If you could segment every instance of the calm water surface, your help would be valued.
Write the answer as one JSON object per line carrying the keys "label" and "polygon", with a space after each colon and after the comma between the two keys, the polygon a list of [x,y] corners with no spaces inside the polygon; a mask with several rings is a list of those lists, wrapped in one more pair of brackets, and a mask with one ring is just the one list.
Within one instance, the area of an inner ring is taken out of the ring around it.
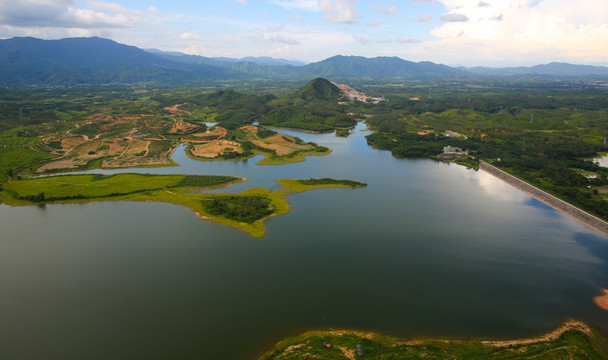
{"label": "calm water surface", "polygon": [[109,171],[104,173],[131,171],[162,173],[219,174],[248,177],[249,181],[227,189],[236,192],[252,187],[277,188],[275,179],[332,177],[368,182],[364,189],[325,189],[290,195],[291,213],[267,221],[267,235],[259,240],[232,228],[199,220],[188,208],[158,203],[106,202],[88,204],[17,207],[0,206],[0,359],[60,358],[65,359],[154,358],[251,359],[282,338],[315,328],[358,328],[400,335],[515,337],[533,335],[553,328],[568,317],[585,320],[608,332],[608,313],[595,307],[591,300],[600,287],[608,288],[608,239],[484,173],[428,160],[401,160],[367,146],[360,125],[349,138],[282,131],[333,148],[330,156],[310,157],[306,162],[280,166],[257,166],[258,158],[235,162],[197,162],[186,157],[182,148],[173,155],[179,167]]}

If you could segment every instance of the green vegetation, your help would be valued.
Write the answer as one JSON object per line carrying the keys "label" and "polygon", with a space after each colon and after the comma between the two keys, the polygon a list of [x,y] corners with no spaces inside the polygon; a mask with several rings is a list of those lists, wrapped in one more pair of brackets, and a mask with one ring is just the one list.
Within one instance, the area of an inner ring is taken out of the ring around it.
{"label": "green vegetation", "polygon": [[[349,80],[349,85],[360,91],[388,99],[377,104],[345,100],[337,87],[326,79],[315,79],[306,84],[299,82],[251,82],[246,85],[231,81],[229,90],[210,87],[161,87],[154,89],[130,88],[31,90],[0,89],[0,183],[33,175],[84,169],[172,165],[170,154],[181,143],[188,144],[187,153],[198,159],[229,160],[247,159],[257,154],[267,155],[259,164],[278,164],[305,160],[305,156],[329,154],[329,149],[293,138],[278,135],[264,126],[256,128],[250,125],[255,121],[267,126],[295,128],[310,131],[337,131],[337,135],[345,135],[357,121],[364,120],[374,132],[367,139],[375,148],[389,150],[397,157],[426,157],[435,159],[449,144],[469,151],[469,156],[456,159],[457,163],[476,169],[480,159],[490,163],[536,186],[604,219],[608,219],[608,170],[587,160],[608,150],[604,140],[608,133],[608,99],[603,83],[594,81],[568,80],[556,82],[533,79],[486,79],[406,81],[395,79],[389,81]],[[199,147],[213,141],[218,141],[220,150],[210,154]],[[206,128],[207,121],[219,122],[217,128]],[[40,192],[23,196],[41,199]]]}
{"label": "green vegetation", "polygon": [[313,189],[324,188],[349,188],[364,187],[368,184],[349,180],[338,180],[327,178],[321,179],[311,179],[307,180],[293,179],[283,179],[277,180],[277,183],[283,187],[286,191],[293,192],[301,192]]}
{"label": "green vegetation", "polygon": [[[256,137],[242,130],[243,125],[248,125],[274,111],[279,111],[294,95],[277,96],[252,90],[255,94],[244,93],[231,89],[215,91],[211,87],[161,88],[150,90],[138,88],[114,88],[55,90],[16,90],[0,89],[0,106],[4,109],[0,114],[0,182],[19,176],[100,168],[118,168],[164,166],[176,165],[169,159],[172,152],[180,143],[194,144],[221,139],[238,142],[243,151],[226,151],[215,159],[221,160],[244,159],[261,153],[271,157],[263,163],[274,164],[286,162],[302,161],[306,155],[329,153],[328,149],[316,146],[296,150],[292,154],[250,142],[255,139],[270,143],[276,132],[260,126]],[[334,130],[334,123],[350,127],[356,122],[352,119],[345,123],[335,122],[336,117],[347,117],[333,98],[308,104],[300,98],[297,106],[306,111],[308,128],[317,129],[322,124],[322,130]],[[229,133],[215,136],[206,135],[208,121],[218,122]],[[299,92],[302,97],[308,92],[304,90]],[[291,124],[271,124],[283,126]]]}
{"label": "green vegetation", "polygon": [[280,165],[284,164],[300,162],[305,161],[307,156],[322,156],[327,155],[331,153],[331,149],[321,146],[315,144],[313,150],[305,151],[298,151],[285,155],[277,155],[276,152],[271,153],[260,151],[259,154],[263,154],[267,155],[265,158],[257,162],[256,164],[261,165]]}
{"label": "green vegetation", "polygon": [[587,159],[607,150],[604,139],[608,134],[608,124],[605,120],[608,106],[605,96],[606,90],[588,83],[580,89],[581,82],[564,82],[557,84],[520,80],[494,80],[455,81],[450,84],[434,82],[409,86],[377,86],[376,89],[382,89],[389,101],[378,104],[366,122],[375,132],[367,137],[368,143],[378,149],[389,150],[397,157],[426,157],[436,159],[448,145],[468,150],[469,156],[454,161],[477,170],[479,160],[484,160],[582,209],[608,220],[608,198],[602,190],[608,183],[608,169],[600,167]]}
{"label": "green vegetation", "polygon": [[315,179],[311,179],[305,180],[297,180],[300,184],[307,185],[341,185],[348,186],[353,188],[358,187],[363,187],[368,185],[364,183],[351,180],[344,180],[328,178]]}
{"label": "green vegetation", "polygon": [[350,133],[349,129],[337,129],[336,132],[336,136],[343,137],[347,137],[351,134]]}
{"label": "green vegetation", "polygon": [[110,200],[135,201],[157,201],[186,206],[203,219],[228,225],[244,231],[254,237],[262,237],[265,233],[264,221],[270,217],[286,214],[290,209],[285,197],[291,193],[326,187],[351,187],[349,180],[341,180],[335,183],[328,182],[311,185],[302,184],[295,180],[278,180],[279,185],[283,185],[283,189],[273,191],[258,188],[250,189],[238,194],[213,194],[191,191],[221,187],[246,180],[238,177],[203,175],[155,175],[126,173],[111,175],[98,175],[94,174],[53,176],[19,180],[11,180],[3,184],[0,193],[0,201],[15,206],[52,203],[79,203]]}
{"label": "green vegetation", "polygon": [[208,214],[223,217],[241,222],[251,223],[273,213],[273,208],[269,198],[261,196],[218,196],[209,199],[203,200],[203,207]]}
{"label": "green vegetation", "polygon": [[[284,340],[277,344],[274,349],[261,356],[258,360],[285,359],[283,360],[310,358],[329,360],[350,359],[420,359],[440,360],[449,359],[460,360],[489,359],[522,360],[527,359],[544,360],[571,359],[590,360],[608,359],[608,345],[604,337],[582,324],[570,327],[555,336],[509,342],[497,341],[420,340],[406,341],[402,339],[370,333],[347,331],[310,332],[300,336]],[[361,346],[364,355],[358,355],[356,349],[357,344]],[[324,343],[332,344],[329,349],[325,347]]]}
{"label": "green vegetation", "polygon": [[223,176],[201,175],[185,175],[176,185],[176,187],[206,187],[224,184],[235,181],[237,178],[230,176]]}
{"label": "green vegetation", "polygon": [[212,130],[220,135],[212,136],[213,139],[201,145],[196,143],[189,145],[186,152],[190,158],[197,160],[245,160],[257,155],[266,155],[263,159],[258,161],[257,165],[278,165],[303,161],[309,156],[327,155],[332,152],[329,148],[318,145],[312,142],[306,143],[298,138],[278,133],[272,130],[257,126],[249,125],[230,130],[216,125]]}
{"label": "green vegetation", "polygon": [[6,183],[2,187],[13,199],[36,202],[49,202],[74,199],[100,199],[130,195],[131,194],[183,187],[207,188],[230,184],[241,180],[240,178],[228,176],[198,175],[155,175],[126,173],[111,175],[75,175],[53,176],[22,180],[12,180]]}
{"label": "green vegetation", "polygon": [[346,114],[346,106],[338,104],[342,96],[340,89],[326,79],[317,78],[311,81],[298,91],[290,95],[275,100],[269,103],[274,109],[263,115],[260,119],[260,124],[264,125],[291,128],[317,132],[328,132],[340,127],[347,128],[353,127],[357,121],[354,117]]}

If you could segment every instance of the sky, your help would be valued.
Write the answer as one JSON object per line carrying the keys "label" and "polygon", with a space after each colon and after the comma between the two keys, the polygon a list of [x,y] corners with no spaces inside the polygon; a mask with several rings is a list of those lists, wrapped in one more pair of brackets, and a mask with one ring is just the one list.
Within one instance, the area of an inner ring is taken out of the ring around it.
{"label": "sky", "polygon": [[412,61],[429,61],[454,66],[527,66],[557,61],[570,63],[608,66],[608,0],[215,0],[123,0],[118,2],[85,0],[0,0],[0,38],[6,39],[18,36],[31,36],[44,39],[97,36],[146,49],[154,48],[165,51],[175,51],[209,57],[226,57],[267,56],[313,62],[336,55],[381,56],[395,56]]}

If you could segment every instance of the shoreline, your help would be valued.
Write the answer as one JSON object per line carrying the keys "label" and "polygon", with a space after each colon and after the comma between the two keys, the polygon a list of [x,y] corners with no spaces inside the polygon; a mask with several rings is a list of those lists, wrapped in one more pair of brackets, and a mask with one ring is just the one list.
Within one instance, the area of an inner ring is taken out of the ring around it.
{"label": "shoreline", "polygon": [[[573,332],[589,339],[590,343],[600,354],[605,352],[607,348],[604,337],[594,329],[582,321],[568,319],[557,328],[536,336],[509,339],[457,338],[437,338],[417,337],[408,339],[370,331],[349,329],[333,330],[310,330],[295,336],[282,339],[256,358],[258,360],[285,359],[295,359],[314,352],[319,359],[339,358],[355,359],[355,344],[363,344],[363,349],[371,349],[370,358],[380,358],[378,351],[387,350],[396,358],[402,355],[407,355],[412,359],[414,354],[419,358],[437,354],[428,352],[435,349],[453,354],[455,359],[467,359],[467,355],[458,351],[474,345],[478,346],[476,358],[483,354],[489,357],[494,352],[498,351],[503,354],[514,353],[526,353],[529,346],[546,347],[540,354],[536,353],[527,358],[542,356],[546,359],[546,355],[558,349],[563,349],[564,343],[557,343],[568,333]],[[320,345],[322,341],[330,342],[334,350],[323,349]],[[565,345],[572,348],[577,345],[566,340]],[[588,355],[587,351],[582,351]]]}
{"label": "shoreline", "polygon": [[502,170],[483,161],[480,161],[479,166],[480,169],[523,192],[584,225],[602,235],[608,237],[608,222],[607,222],[560,199]]}

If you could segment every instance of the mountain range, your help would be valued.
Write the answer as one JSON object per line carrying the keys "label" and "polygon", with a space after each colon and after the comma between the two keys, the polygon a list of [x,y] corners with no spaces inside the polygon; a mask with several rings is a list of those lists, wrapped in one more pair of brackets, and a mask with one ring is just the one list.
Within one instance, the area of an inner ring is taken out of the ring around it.
{"label": "mountain range", "polygon": [[44,40],[28,37],[0,40],[0,86],[96,85],[150,82],[176,84],[197,84],[221,80],[252,79],[307,79],[322,77],[338,80],[355,79],[380,79],[403,78],[407,79],[456,78],[487,76],[524,76],[532,74],[540,76],[604,76],[608,76],[608,67],[554,63],[529,67],[520,67],[496,69],[480,67],[470,68],[456,68],[430,62],[412,62],[396,57],[382,57],[368,58],[357,56],[336,56],[317,62],[307,64],[290,60],[261,57],[250,57],[238,59],[226,58],[213,58],[152,49],[146,50],[118,43],[112,40],[97,37],[85,38],[69,38],[57,40]]}

